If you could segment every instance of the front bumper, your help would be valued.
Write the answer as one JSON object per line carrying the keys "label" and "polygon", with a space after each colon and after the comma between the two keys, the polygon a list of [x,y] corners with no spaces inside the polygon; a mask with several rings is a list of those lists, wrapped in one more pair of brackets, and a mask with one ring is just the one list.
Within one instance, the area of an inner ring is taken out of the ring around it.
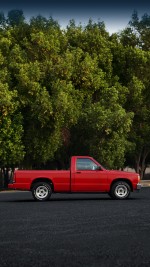
{"label": "front bumper", "polygon": [[136,190],[140,190],[142,186],[139,182],[137,185],[137,186]]}

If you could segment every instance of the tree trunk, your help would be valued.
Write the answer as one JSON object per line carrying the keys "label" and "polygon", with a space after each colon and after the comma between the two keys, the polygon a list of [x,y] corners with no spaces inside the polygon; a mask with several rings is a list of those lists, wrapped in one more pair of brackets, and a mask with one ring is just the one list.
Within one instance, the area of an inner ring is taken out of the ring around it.
{"label": "tree trunk", "polygon": [[135,169],[136,173],[139,173],[140,175],[140,164],[142,152],[141,150],[139,154],[135,159]]}
{"label": "tree trunk", "polygon": [[3,169],[1,167],[0,172],[0,188],[4,188],[4,180]]}
{"label": "tree trunk", "polygon": [[150,152],[150,149],[145,147],[143,147],[143,148],[140,152],[136,159],[135,160],[135,169],[136,173],[139,173],[140,174],[140,178],[143,179],[145,173],[146,167],[146,159]]}
{"label": "tree trunk", "polygon": [[149,150],[149,149],[144,148],[141,162],[141,176],[140,174],[141,178],[142,180],[143,178],[145,173],[146,167],[146,159],[150,151]]}
{"label": "tree trunk", "polygon": [[4,182],[4,188],[8,188],[9,178],[9,168],[7,167],[8,168],[3,168]]}

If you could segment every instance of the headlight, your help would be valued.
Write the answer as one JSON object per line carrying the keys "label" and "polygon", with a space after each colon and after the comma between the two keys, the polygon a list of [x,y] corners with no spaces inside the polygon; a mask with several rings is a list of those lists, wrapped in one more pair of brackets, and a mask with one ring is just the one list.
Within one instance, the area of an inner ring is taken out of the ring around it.
{"label": "headlight", "polygon": [[138,173],[138,182],[140,182],[140,175]]}

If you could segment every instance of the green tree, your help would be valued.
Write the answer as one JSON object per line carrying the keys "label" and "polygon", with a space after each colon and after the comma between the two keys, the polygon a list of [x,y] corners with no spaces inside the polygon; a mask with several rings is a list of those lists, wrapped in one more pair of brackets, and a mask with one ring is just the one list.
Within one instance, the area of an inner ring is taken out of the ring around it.
{"label": "green tree", "polygon": [[22,10],[10,10],[8,13],[7,17],[8,17],[7,21],[8,25],[12,26],[13,27],[23,23],[25,19],[24,15]]}
{"label": "green tree", "polygon": [[101,100],[95,103],[90,103],[82,112],[79,122],[77,126],[73,127],[73,131],[74,141],[72,145],[75,154],[81,153],[82,155],[85,154],[93,155],[97,160],[109,168],[119,168],[123,167],[125,154],[127,147],[128,143],[127,138],[131,125],[133,114],[125,111],[118,102],[119,98],[118,96],[119,92],[116,85],[110,88],[103,88],[103,95]]}
{"label": "green tree", "polygon": [[[115,47],[113,51],[114,55],[114,65],[113,70],[115,75],[117,75],[122,82],[128,89],[128,93],[124,107],[127,111],[131,111],[134,113],[134,117],[132,125],[130,134],[128,139],[130,142],[129,150],[127,154],[127,163],[134,167],[136,171],[141,174],[141,178],[143,178],[146,167],[147,158],[150,152],[149,143],[150,130],[148,126],[150,117],[149,116],[149,90],[150,86],[149,73],[150,60],[149,53],[146,48],[143,41],[143,31],[146,27],[142,17],[141,22],[135,12],[132,17],[132,21],[129,23],[133,26],[123,31],[119,37],[119,40],[116,39],[116,43]],[[148,28],[146,28],[147,34],[148,32]],[[142,39],[142,45],[140,44]]]}
{"label": "green tree", "polygon": [[1,30],[5,28],[6,24],[6,20],[5,16],[3,12],[0,12],[0,26]]}
{"label": "green tree", "polygon": [[[82,99],[82,93],[75,89],[71,79],[73,67],[72,66],[72,56],[70,52],[62,49],[65,45],[66,39],[61,32],[57,24],[53,23],[52,19],[46,21],[46,28],[42,26],[45,21],[40,17],[41,30],[39,32],[39,18],[34,20],[28,28],[26,24],[20,25],[11,29],[10,34],[11,44],[8,52],[9,56],[8,65],[11,77],[12,85],[12,91],[17,90],[20,107],[20,111],[23,117],[24,136],[23,140],[25,148],[25,158],[23,164],[30,168],[34,164],[38,164],[54,158],[54,154],[63,143],[64,135],[64,129],[68,128],[73,124],[77,122],[77,118],[79,115],[80,103]],[[19,33],[22,28],[26,30],[22,32],[21,38],[19,38]]]}
{"label": "green tree", "polygon": [[132,112],[126,112],[122,105],[125,104],[128,91],[128,87],[120,85],[118,76],[113,74],[113,64],[112,41],[105,29],[104,23],[94,23],[90,20],[87,26],[84,28],[75,25],[74,21],[71,21],[67,31],[67,35],[69,43],[69,49],[73,56],[73,67],[72,79],[74,86],[82,92],[84,100],[82,106],[82,110],[77,124],[71,128],[70,140],[70,144],[67,154],[90,154],[96,157],[101,162],[111,168],[117,167],[118,168],[123,166],[125,153],[127,146],[127,139],[133,115]]}
{"label": "green tree", "polygon": [[22,140],[23,135],[22,116],[19,110],[18,94],[16,90],[12,91],[10,85],[11,83],[8,69],[7,68],[7,60],[2,54],[1,48],[4,48],[4,44],[8,50],[7,44],[9,44],[8,40],[1,38],[0,45],[0,102],[0,163],[1,173],[5,174],[5,182],[1,180],[4,179],[4,176],[1,175],[0,184],[7,186],[8,180],[8,167],[12,167],[16,166],[23,160],[24,154],[24,146]]}
{"label": "green tree", "polygon": [[150,17],[146,12],[141,18],[141,20],[139,17],[137,11],[134,11],[132,15],[132,17],[129,23],[130,26],[132,30],[135,34],[138,40],[138,45],[142,50],[149,51],[150,47]]}
{"label": "green tree", "polygon": [[[99,21],[95,23],[91,19],[84,28],[81,24],[77,25],[72,19],[65,30],[61,29],[57,21],[40,16],[34,17],[27,23],[21,10],[9,11],[7,20],[2,12],[0,18],[0,40],[1,80],[0,79],[2,106],[1,119],[2,123],[1,132],[1,138],[6,134],[8,142],[7,147],[13,143],[12,157],[9,157],[9,151],[4,146],[5,154],[5,164],[21,164],[25,167],[31,167],[55,159],[61,162],[62,166],[68,164],[70,156],[74,154],[89,154],[95,157],[102,163],[111,168],[118,168],[123,167],[126,158],[126,163],[134,159],[134,167],[138,173],[141,168],[141,176],[148,161],[149,151],[149,103],[149,75],[150,57],[148,49],[149,16],[144,15],[140,20],[135,13],[128,27],[120,34],[109,35],[105,28],[104,22]],[[19,158],[16,154],[21,153]]]}

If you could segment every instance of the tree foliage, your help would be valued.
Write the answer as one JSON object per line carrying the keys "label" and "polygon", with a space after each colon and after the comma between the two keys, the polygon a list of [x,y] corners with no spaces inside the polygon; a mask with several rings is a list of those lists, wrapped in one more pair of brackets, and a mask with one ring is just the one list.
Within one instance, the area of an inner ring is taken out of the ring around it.
{"label": "tree foliage", "polygon": [[[128,28],[121,33],[120,39],[121,43],[120,45],[121,49],[123,68],[120,72],[119,76],[123,82],[127,87],[129,91],[128,100],[125,106],[126,112],[131,110],[134,112],[134,116],[133,121],[128,139],[130,141],[132,149],[128,151],[126,158],[126,162],[132,166],[143,178],[147,163],[147,159],[150,152],[150,130],[149,126],[150,116],[149,108],[150,110],[149,100],[150,84],[149,73],[150,59],[149,46],[150,42],[149,38],[150,30],[150,20],[148,15],[144,14],[141,19],[138,16],[137,12],[134,12]],[[115,68],[117,69],[120,59],[118,55],[117,63]]]}
{"label": "tree foliage", "polygon": [[47,18],[41,16],[33,17],[27,23],[22,10],[11,10],[5,18],[4,12],[0,13],[0,143],[0,167],[18,165],[30,168],[55,160],[63,166],[68,164],[70,156],[74,154],[89,154],[94,157],[109,168],[123,168],[125,163],[134,166],[138,173],[141,169],[142,176],[148,159],[150,143],[150,129],[149,124],[150,114],[149,110],[150,87],[149,68],[150,64],[149,43],[150,32],[149,27],[149,16],[145,14],[141,19],[134,13],[128,27],[119,34],[109,35],[105,28],[105,22],[89,20],[86,26],[78,25],[72,19],[65,30],[51,17]]}

